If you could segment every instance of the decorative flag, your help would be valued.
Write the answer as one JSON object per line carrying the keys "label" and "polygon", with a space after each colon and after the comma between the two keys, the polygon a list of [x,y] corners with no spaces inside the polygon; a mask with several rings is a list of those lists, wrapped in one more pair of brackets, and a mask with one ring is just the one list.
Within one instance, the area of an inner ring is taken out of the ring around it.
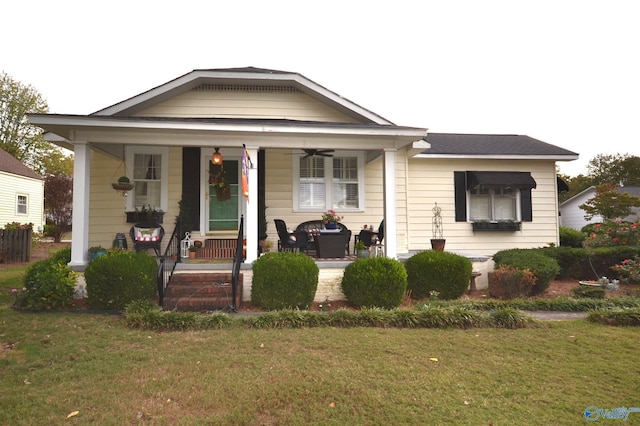
{"label": "decorative flag", "polygon": [[245,144],[243,144],[242,167],[242,192],[247,202],[249,201],[249,184],[248,180],[249,176],[249,170],[253,166],[248,152]]}

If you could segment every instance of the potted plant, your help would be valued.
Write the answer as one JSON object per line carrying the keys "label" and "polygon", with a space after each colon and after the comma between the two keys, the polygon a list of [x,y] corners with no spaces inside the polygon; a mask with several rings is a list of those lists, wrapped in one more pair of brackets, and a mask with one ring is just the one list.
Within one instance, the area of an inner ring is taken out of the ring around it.
{"label": "potted plant", "polygon": [[94,260],[99,257],[107,253],[107,249],[101,246],[94,246],[89,248],[90,257],[90,261]]}
{"label": "potted plant", "polygon": [[323,213],[322,218],[322,220],[326,229],[337,229],[337,222],[338,222],[343,219],[343,217],[338,215],[334,210],[328,210],[327,212]]}
{"label": "potted plant", "polygon": [[441,212],[441,208],[435,202],[435,206],[432,210],[433,214],[432,223],[432,234],[433,238],[431,240],[432,249],[438,251],[444,251],[445,244],[446,240],[443,237],[443,230]]}
{"label": "potted plant", "polygon": [[142,223],[150,226],[159,224],[163,222],[164,211],[156,208],[150,205],[143,205],[139,208],[137,208],[132,212],[125,212],[127,216],[127,223]]}
{"label": "potted plant", "polygon": [[189,247],[189,258],[191,259],[195,259],[196,257],[197,251],[198,249],[199,248],[194,245]]}
{"label": "potted plant", "polygon": [[367,248],[362,240],[360,240],[355,244],[354,249],[355,249],[357,258],[368,258],[370,255],[369,249]]}

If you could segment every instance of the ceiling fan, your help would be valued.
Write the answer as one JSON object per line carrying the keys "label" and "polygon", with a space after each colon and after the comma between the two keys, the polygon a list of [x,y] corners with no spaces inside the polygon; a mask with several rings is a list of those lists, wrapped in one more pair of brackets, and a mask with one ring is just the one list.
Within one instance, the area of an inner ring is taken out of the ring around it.
{"label": "ceiling fan", "polygon": [[303,150],[305,154],[302,158],[306,158],[315,156],[332,157],[335,150],[331,149],[303,149]]}

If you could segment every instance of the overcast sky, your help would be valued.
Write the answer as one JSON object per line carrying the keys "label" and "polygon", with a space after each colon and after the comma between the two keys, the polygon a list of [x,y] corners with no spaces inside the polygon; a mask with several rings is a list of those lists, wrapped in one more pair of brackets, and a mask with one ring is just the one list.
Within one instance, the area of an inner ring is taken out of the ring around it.
{"label": "overcast sky", "polygon": [[433,1],[429,0],[361,1],[212,1],[173,1],[112,0],[108,2],[39,0],[2,3],[0,70],[41,92],[54,114],[89,114],[197,69],[251,66],[296,72],[397,124],[428,128],[431,132],[524,134],[581,154],[578,161],[560,164],[561,172],[574,176],[586,172],[586,163],[597,154],[627,153],[640,156],[638,121],[640,110],[640,1],[544,1]]}

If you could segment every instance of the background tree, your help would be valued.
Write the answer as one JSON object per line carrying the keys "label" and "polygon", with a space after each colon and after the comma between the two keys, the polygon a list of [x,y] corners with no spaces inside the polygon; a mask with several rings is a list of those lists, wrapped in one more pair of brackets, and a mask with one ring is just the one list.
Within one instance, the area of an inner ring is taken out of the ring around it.
{"label": "background tree", "polygon": [[593,180],[593,185],[598,185],[608,183],[614,185],[623,185],[628,186],[640,184],[640,158],[626,154],[599,154],[590,160],[587,166],[588,174]]}
{"label": "background tree", "polygon": [[558,194],[558,198],[559,202],[563,202],[576,195],[593,185],[593,180],[591,177],[581,174],[577,176],[573,177],[567,175],[561,174],[557,174],[569,187],[569,191]]}
{"label": "background tree", "polygon": [[63,236],[71,230],[72,220],[72,206],[73,180],[70,175],[62,173],[48,175],[45,180],[45,213],[46,219],[45,234],[54,238],[55,242],[60,242]]}
{"label": "background tree", "polygon": [[597,185],[595,196],[579,206],[585,213],[585,219],[590,220],[597,215],[601,215],[604,221],[619,218],[624,218],[632,213],[632,207],[640,207],[640,197],[633,196],[627,193],[617,191],[619,187],[609,184]]}
{"label": "background tree", "polygon": [[43,96],[32,87],[23,85],[4,72],[0,76],[0,147],[27,166],[42,176],[58,171],[67,169],[67,173],[71,173],[68,156],[62,149],[46,141],[42,135],[42,129],[30,124],[27,119],[27,113],[48,113],[48,106]]}

